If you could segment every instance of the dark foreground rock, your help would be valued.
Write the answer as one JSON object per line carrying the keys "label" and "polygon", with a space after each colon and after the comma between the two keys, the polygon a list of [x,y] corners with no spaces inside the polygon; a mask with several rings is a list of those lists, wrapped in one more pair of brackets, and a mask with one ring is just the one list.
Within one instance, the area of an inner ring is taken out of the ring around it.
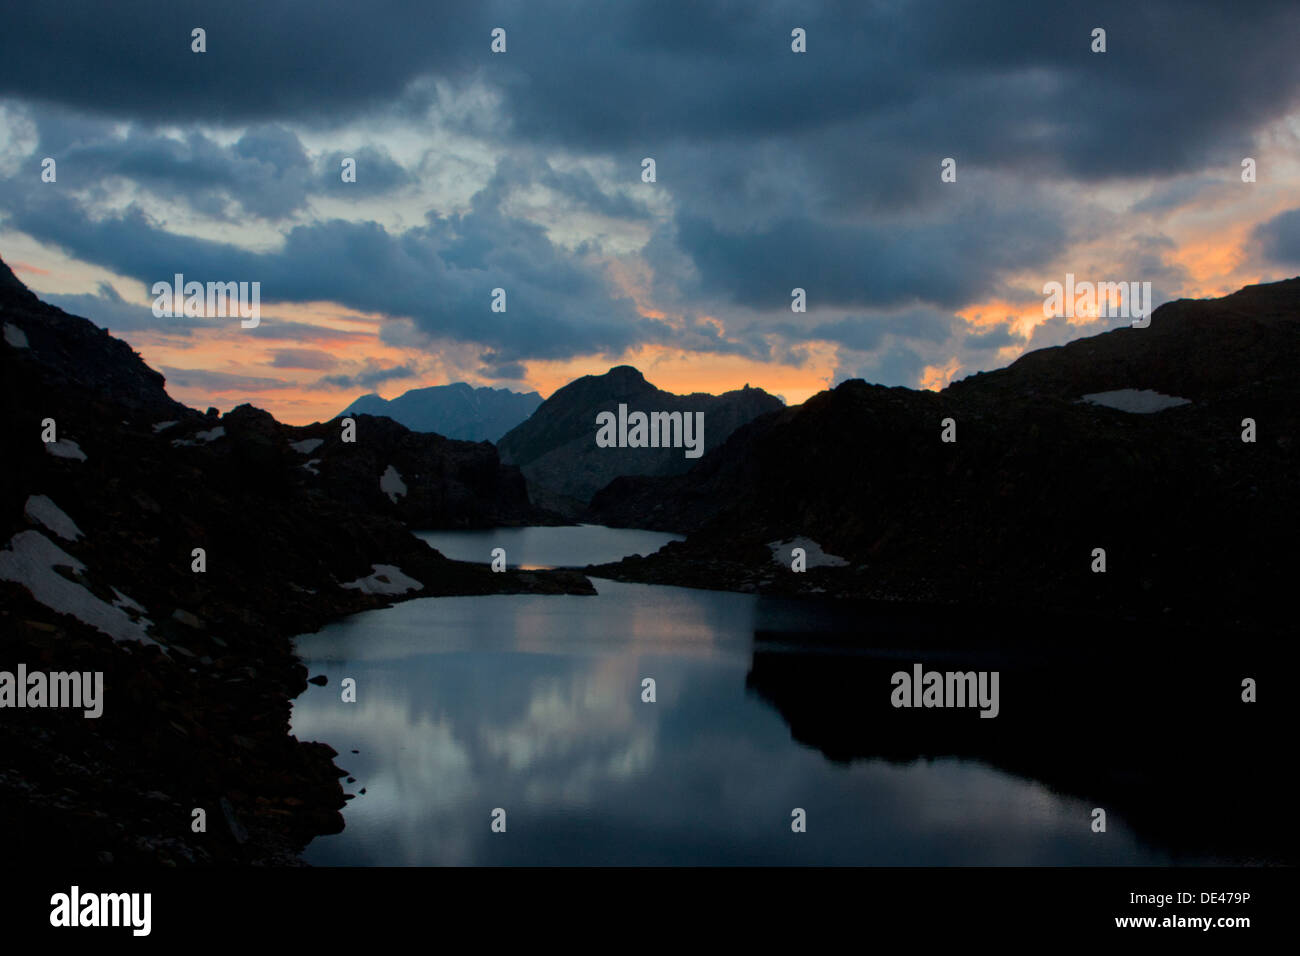
{"label": "dark foreground rock", "polygon": [[[7,850],[18,857],[65,862],[289,863],[314,835],[339,830],[344,796],[331,748],[289,735],[290,701],[306,687],[307,673],[294,654],[291,638],[344,615],[413,597],[513,592],[593,593],[590,582],[575,572],[492,573],[485,567],[450,561],[411,534],[407,525],[480,526],[525,515],[529,506],[517,470],[501,469],[491,446],[412,434],[389,420],[359,416],[355,443],[341,442],[339,423],[294,429],[249,406],[208,417],[169,399],[162,379],[126,345],[88,322],[41,303],[0,262],[0,423],[7,441],[0,474],[0,671],[103,672],[103,716],[87,720],[80,710],[0,708],[0,819]],[[206,832],[194,832],[195,809],[205,811]],[[400,485],[382,477],[390,464],[400,475]],[[195,571],[195,549],[202,549],[205,571]],[[41,440],[52,421],[57,443]]]}

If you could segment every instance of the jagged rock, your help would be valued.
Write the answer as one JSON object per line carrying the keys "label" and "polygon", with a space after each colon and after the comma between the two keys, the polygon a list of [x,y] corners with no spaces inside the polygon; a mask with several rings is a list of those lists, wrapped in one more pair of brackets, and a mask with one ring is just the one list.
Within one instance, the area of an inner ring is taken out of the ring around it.
{"label": "jagged rock", "polygon": [[463,382],[410,390],[390,401],[373,394],[362,396],[348,406],[338,417],[360,414],[387,417],[417,432],[432,432],[449,438],[475,442],[496,442],[506,433],[531,415],[543,401],[536,392],[518,393],[505,388],[473,387]]}

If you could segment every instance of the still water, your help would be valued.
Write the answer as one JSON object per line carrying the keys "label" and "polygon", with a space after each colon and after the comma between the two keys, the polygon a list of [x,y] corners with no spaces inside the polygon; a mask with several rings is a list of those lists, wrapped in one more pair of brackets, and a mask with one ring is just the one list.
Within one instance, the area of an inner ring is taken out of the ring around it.
{"label": "still water", "polygon": [[[1104,838],[1090,830],[1089,802],[971,756],[890,755],[830,759],[821,747],[797,741],[786,719],[755,685],[755,632],[806,625],[819,614],[813,604],[721,592],[597,581],[598,596],[499,596],[421,599],[351,617],[297,640],[310,673],[328,675],[328,686],[311,686],[295,703],[292,729],[299,738],[325,741],[340,752],[336,762],[353,776],[343,833],[315,839],[304,858],[315,865],[835,864],[862,865],[1060,864],[1164,864],[1174,858],[1130,831],[1121,814],[1112,813]],[[487,558],[492,546],[507,546],[510,565],[579,565],[625,553],[652,551],[669,537],[592,528],[427,535],[450,556]],[[357,703],[341,703],[339,685],[344,676],[357,679]],[[506,833],[492,832],[493,811],[505,810]],[[806,812],[806,832],[791,831],[795,808]],[[645,678],[655,680],[655,702],[642,701]],[[874,731],[867,722],[859,729],[869,754]],[[774,666],[801,657],[787,649]],[[782,706],[798,710],[798,694]]]}
{"label": "still water", "polygon": [[505,550],[508,567],[525,569],[581,567],[618,561],[627,556],[652,554],[669,541],[682,540],[682,536],[632,529],[615,529],[592,525],[504,528],[475,531],[419,531],[416,535],[450,559],[478,563],[489,563],[492,550],[499,547]]}

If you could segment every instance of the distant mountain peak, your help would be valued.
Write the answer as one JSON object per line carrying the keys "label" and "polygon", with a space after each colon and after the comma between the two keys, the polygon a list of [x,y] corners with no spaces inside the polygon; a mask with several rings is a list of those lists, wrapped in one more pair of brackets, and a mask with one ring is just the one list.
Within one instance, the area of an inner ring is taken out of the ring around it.
{"label": "distant mountain peak", "polygon": [[427,386],[410,390],[389,401],[374,393],[361,396],[339,414],[367,414],[389,417],[414,431],[438,433],[450,438],[472,441],[495,441],[530,415],[542,402],[537,392],[519,393],[506,388],[476,387],[464,382]]}
{"label": "distant mountain peak", "polygon": [[531,417],[510,431],[497,443],[504,463],[521,465],[536,501],[571,517],[578,516],[589,499],[609,482],[623,475],[672,474],[689,468],[692,462],[678,448],[601,448],[595,443],[597,413],[615,411],[622,405],[644,412],[696,412],[705,414],[704,447],[713,448],[740,426],[765,413],[782,409],[784,403],[760,389],[733,390],[719,396],[707,393],[675,394],[655,387],[633,366],[619,365],[600,375],[585,375],[556,390]]}

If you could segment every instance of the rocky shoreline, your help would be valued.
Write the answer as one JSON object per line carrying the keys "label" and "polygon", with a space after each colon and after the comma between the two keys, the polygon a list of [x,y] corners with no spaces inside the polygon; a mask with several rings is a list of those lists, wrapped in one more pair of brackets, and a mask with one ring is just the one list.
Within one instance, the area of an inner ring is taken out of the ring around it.
{"label": "rocky shoreline", "polygon": [[86,321],[41,302],[0,262],[0,423],[10,440],[0,480],[0,670],[103,673],[103,716],[88,719],[80,709],[0,707],[0,811],[8,850],[20,859],[68,864],[293,864],[310,838],[340,829],[345,798],[335,752],[324,744],[299,741],[288,733],[292,702],[310,677],[294,652],[291,639],[343,616],[415,597],[503,593],[595,593],[578,572],[506,572],[448,560],[411,533],[410,527],[478,527],[537,521],[518,470],[501,465],[491,445],[413,434],[390,420],[357,416],[355,443],[344,440],[341,422],[293,428],[250,406],[205,415],[171,400],[161,378],[124,343]]}
{"label": "rocky shoreline", "polygon": [[[110,642],[93,629],[29,600],[5,583],[0,633],[4,635],[1,670],[24,662],[29,669],[102,671],[106,686],[104,714],[87,720],[80,711],[7,710],[0,721],[0,811],[10,833],[9,845],[20,857],[54,859],[71,864],[141,863],[171,865],[199,863],[292,864],[313,836],[341,831],[346,769],[335,766],[336,752],[324,743],[299,741],[289,733],[291,701],[307,688],[308,673],[293,651],[293,637],[351,613],[384,606],[408,596],[384,597],[359,593],[304,615],[299,629],[260,631],[216,627],[157,648]],[[445,594],[500,592],[590,593],[590,584],[571,571],[492,575],[484,568],[462,564],[449,570]],[[206,833],[192,832],[193,809],[206,811]]]}

